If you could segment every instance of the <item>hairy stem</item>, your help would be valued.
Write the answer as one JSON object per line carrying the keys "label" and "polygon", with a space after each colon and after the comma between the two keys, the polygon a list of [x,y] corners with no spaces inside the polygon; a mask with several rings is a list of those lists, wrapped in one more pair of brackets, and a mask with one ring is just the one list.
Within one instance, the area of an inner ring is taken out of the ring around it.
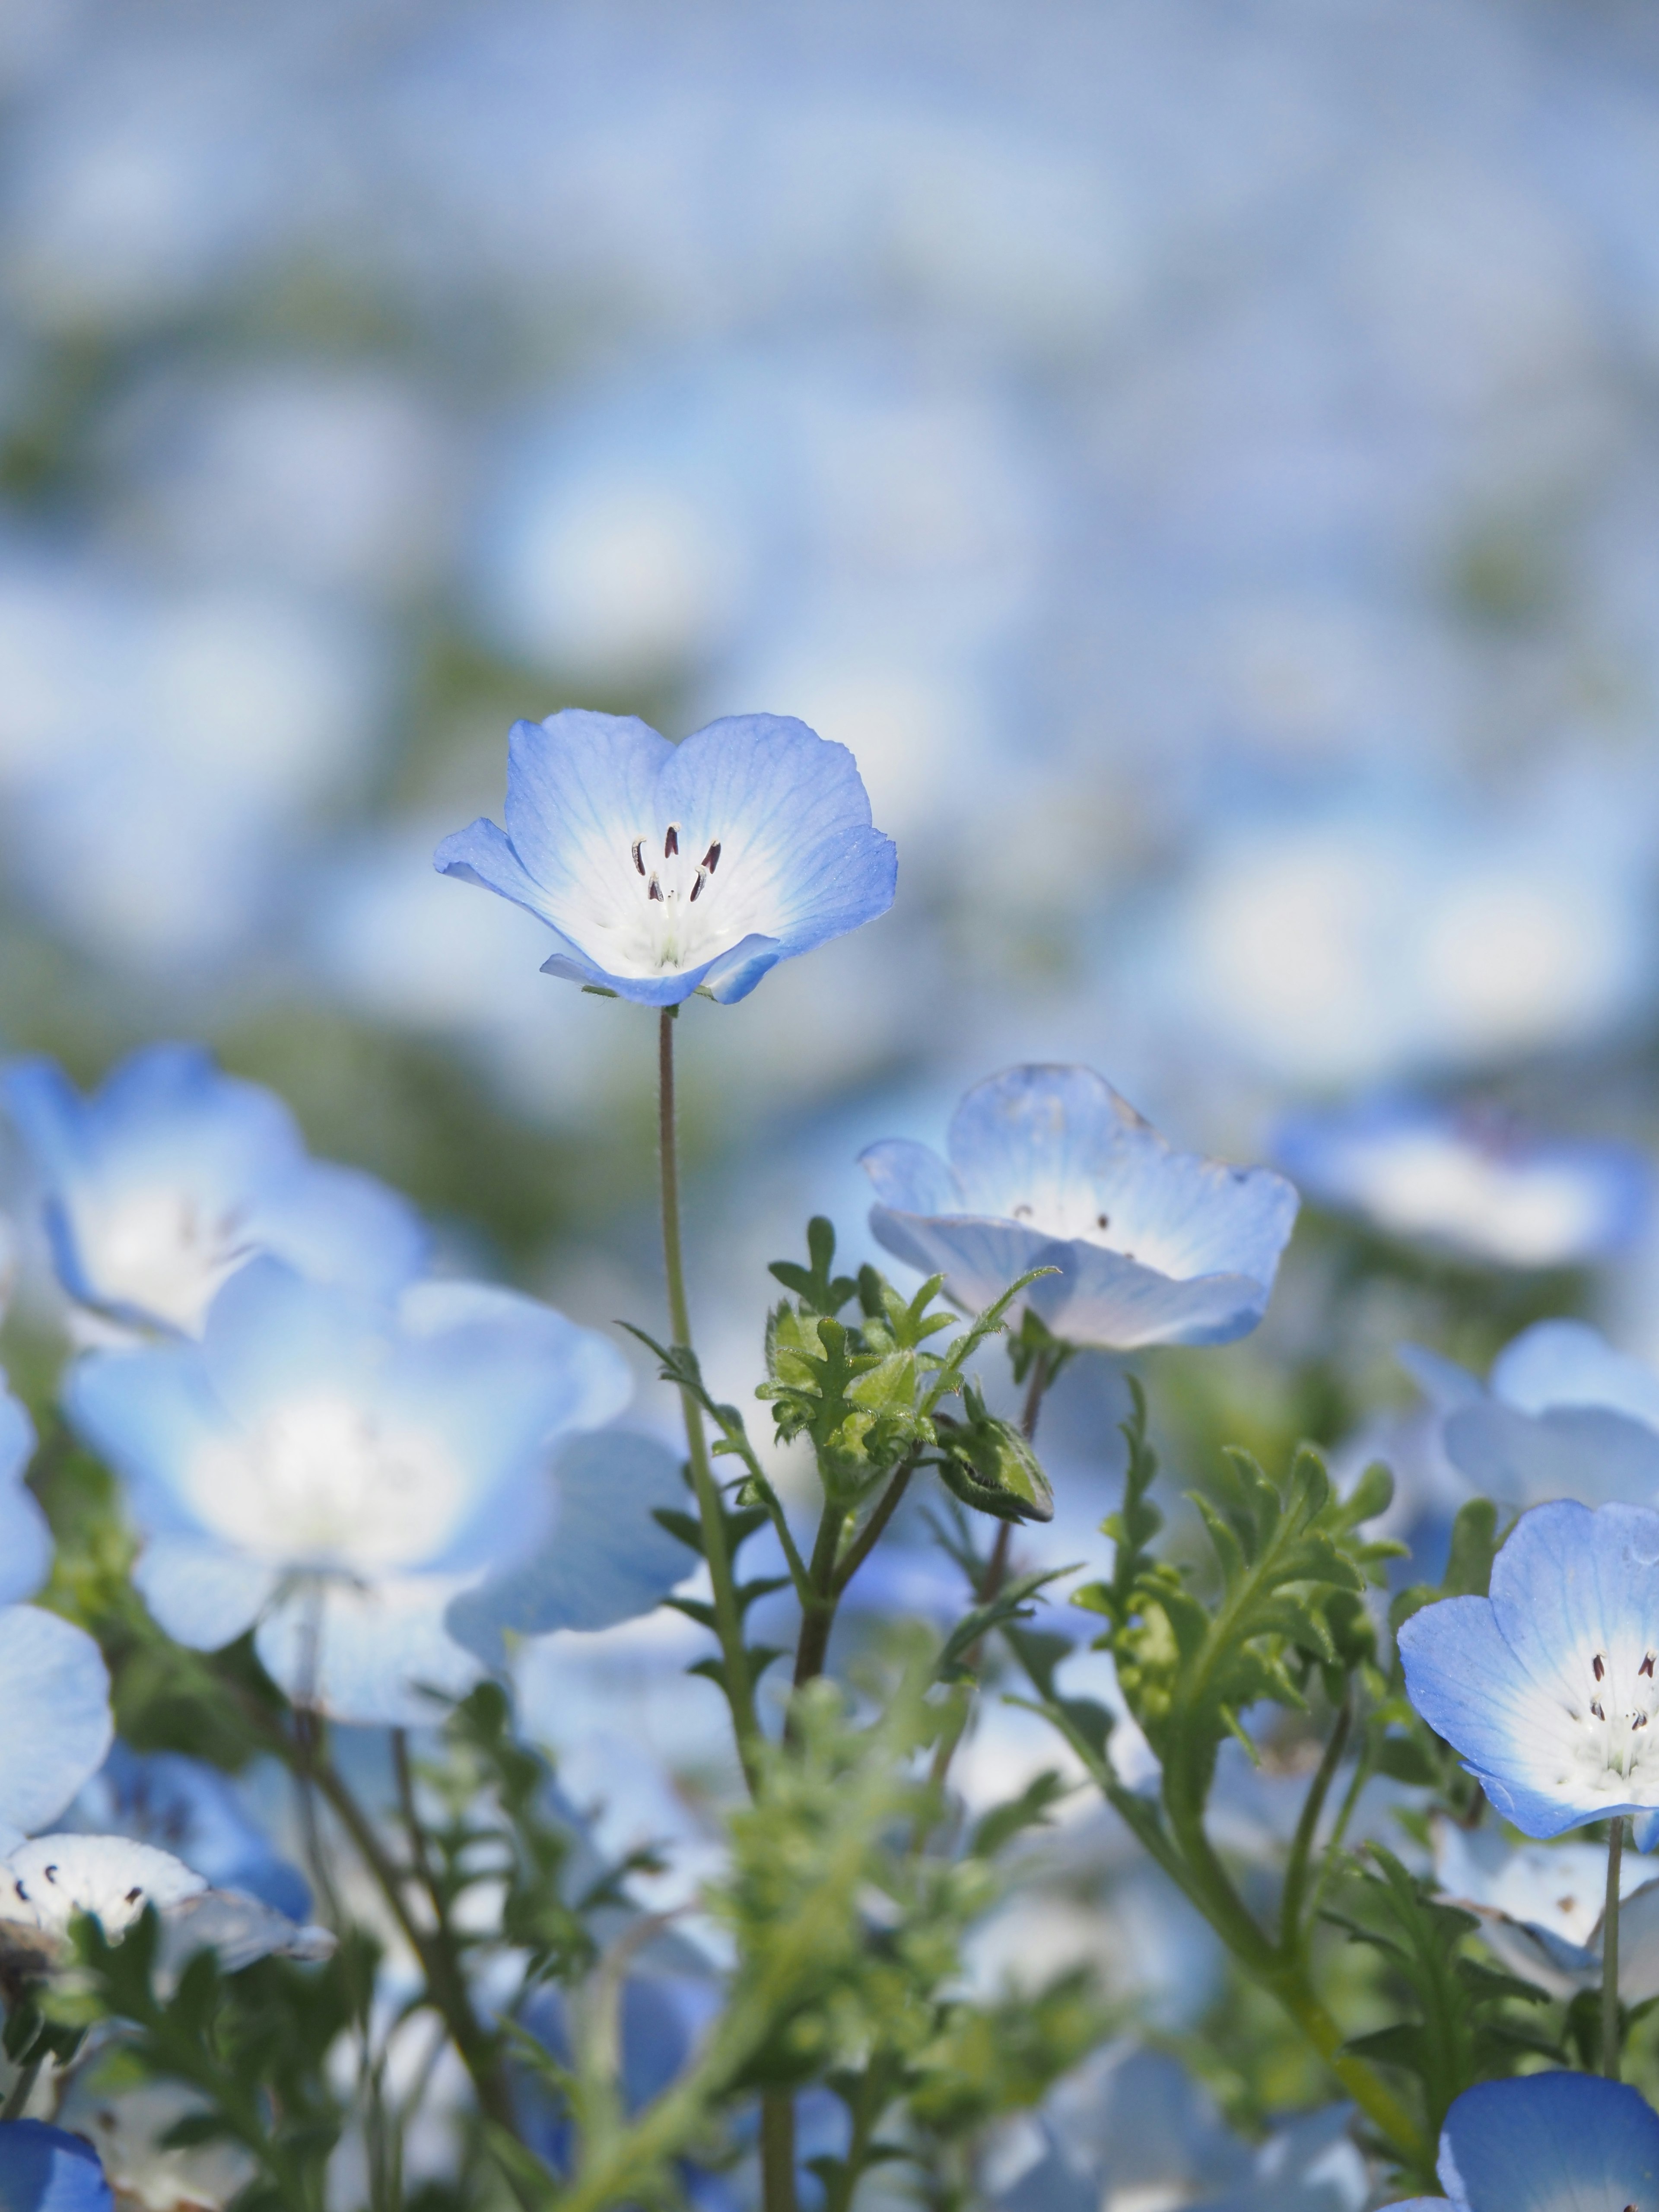
{"label": "hairy stem", "polygon": [[1621,1864],[1625,1821],[1621,1815],[1613,1820],[1609,1831],[1606,1897],[1603,1920],[1603,1969],[1601,1998],[1601,2074],[1612,2081],[1620,2079],[1620,2015],[1619,1998],[1619,1926]]}
{"label": "hairy stem", "polygon": [[1297,1955],[1303,1942],[1303,1905],[1310,1862],[1321,1815],[1351,1733],[1352,1713],[1351,1692],[1340,1707],[1332,1734],[1307,1793],[1291,1845],[1282,1889],[1279,1917],[1279,1951],[1287,1960]]}
{"label": "hairy stem", "polygon": [[[718,1488],[713,1476],[701,1407],[690,1390],[682,1389],[681,1398],[689,1459],[711,1584],[717,1635],[721,1652],[725,1685],[739,1756],[752,1793],[756,1782],[755,1750],[760,1735]],[[681,1238],[674,1079],[674,1037],[677,1007],[663,1007],[659,1023],[659,1116],[662,1233],[672,1338],[676,1346],[692,1349]]]}
{"label": "hairy stem", "polygon": [[895,1474],[871,1515],[835,1569],[833,1589],[837,1600],[841,1596],[875,1547],[904,1495],[915,1471],[915,1461],[908,1458]]}

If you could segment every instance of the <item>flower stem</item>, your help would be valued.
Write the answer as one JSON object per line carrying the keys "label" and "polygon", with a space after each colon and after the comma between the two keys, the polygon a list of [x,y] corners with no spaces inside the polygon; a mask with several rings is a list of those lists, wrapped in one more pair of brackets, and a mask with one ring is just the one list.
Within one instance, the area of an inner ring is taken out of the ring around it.
{"label": "flower stem", "polygon": [[[701,1408],[690,1390],[681,1389],[682,1406],[690,1470],[711,1583],[716,1632],[721,1652],[724,1681],[740,1760],[752,1795],[757,1782],[755,1753],[760,1734],[719,1491],[713,1476]],[[681,1240],[674,1085],[674,1028],[677,1007],[661,1009],[659,1029],[659,1116],[663,1247],[672,1343],[688,1352],[692,1347]]]}
{"label": "flower stem", "polygon": [[1619,1999],[1619,1922],[1621,1864],[1625,1821],[1618,1815],[1610,1824],[1606,1893],[1603,1922],[1601,2017],[1601,2074],[1612,2081],[1620,2079],[1620,2014]]}

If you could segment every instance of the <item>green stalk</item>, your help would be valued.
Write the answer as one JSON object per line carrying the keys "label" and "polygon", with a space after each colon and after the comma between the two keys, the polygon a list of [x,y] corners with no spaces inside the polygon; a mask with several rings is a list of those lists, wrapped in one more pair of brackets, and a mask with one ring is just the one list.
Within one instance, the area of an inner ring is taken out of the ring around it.
{"label": "green stalk", "polygon": [[1620,2014],[1619,1999],[1619,1928],[1621,1860],[1625,1823],[1622,1816],[1616,1816],[1610,1825],[1606,1893],[1603,1919],[1603,1970],[1601,1999],[1601,2074],[1610,2080],[1620,2080]]}
{"label": "green stalk", "polygon": [[[701,1409],[690,1390],[682,1389],[681,1398],[689,1459],[710,1577],[717,1636],[721,1651],[726,1687],[739,1757],[752,1795],[756,1785],[755,1751],[760,1735],[719,1492],[713,1476]],[[681,1239],[675,1104],[673,1038],[677,1006],[661,1009],[659,1029],[659,1116],[663,1247],[672,1343],[689,1352],[691,1341]]]}
{"label": "green stalk", "polygon": [[1305,1798],[1291,1846],[1281,1893],[1279,1919],[1279,1950],[1287,1959],[1299,1954],[1303,1938],[1303,1902],[1310,1856],[1322,1810],[1349,1737],[1352,1711],[1351,1693],[1340,1707],[1332,1735]]}

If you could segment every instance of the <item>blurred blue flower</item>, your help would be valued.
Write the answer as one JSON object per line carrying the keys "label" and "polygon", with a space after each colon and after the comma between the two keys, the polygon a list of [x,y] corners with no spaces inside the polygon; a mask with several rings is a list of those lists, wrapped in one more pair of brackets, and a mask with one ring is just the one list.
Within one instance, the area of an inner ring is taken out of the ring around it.
{"label": "blurred blue flower", "polygon": [[1502,1503],[1524,1507],[1565,1497],[1593,1505],[1613,1502],[1648,1504],[1659,1498],[1659,1376],[1638,1361],[1617,1352],[1589,1325],[1569,1319],[1537,1322],[1514,1339],[1494,1362],[1486,1389],[1462,1367],[1414,1346],[1401,1346],[1400,1358],[1440,1413],[1445,1455],[1477,1491]]}
{"label": "blurred blue flower", "polygon": [[1659,2188],[1659,2118],[1638,2092],[1627,2085],[1580,2073],[1554,2072],[1477,2084],[1454,2100],[1442,2130],[1437,2170],[1446,2197],[1400,2199],[1391,2212],[1442,2212],[1447,2199],[1462,2212],[1625,2212],[1652,2203]]}
{"label": "blurred blue flower", "polygon": [[44,1583],[51,1567],[52,1547],[51,1531],[42,1508],[24,1481],[36,1443],[34,1429],[25,1410],[0,1378],[0,1607],[31,1596]]}
{"label": "blurred blue flower", "polygon": [[1022,1299],[1060,1337],[1121,1351],[1161,1344],[1217,1344],[1243,1335],[1260,1322],[1297,1212],[1297,1193],[1279,1176],[1176,1152],[1102,1079],[1083,1066],[1025,1066],[1009,1070],[970,1089],[957,1109],[948,1136],[950,1165],[913,1140],[883,1140],[860,1155],[878,1194],[870,1226],[884,1247],[925,1273],[943,1273],[948,1294],[968,1311],[992,1303],[1024,1272],[1042,1266],[1059,1271],[1033,1285]]}
{"label": "blurred blue flower", "polygon": [[212,1297],[228,1277],[258,1252],[272,1253],[307,1275],[367,1293],[391,1291],[417,1271],[426,1257],[427,1235],[410,1203],[362,1171],[310,1158],[289,1109],[270,1091],[221,1073],[202,1048],[158,1043],[129,1055],[90,1098],[80,1097],[55,1064],[43,1060],[15,1062],[3,1079],[3,1101],[29,1152],[59,1277],[80,1304],[126,1326],[198,1333]]}
{"label": "blurred blue flower", "polygon": [[99,1648],[89,1635],[57,1615],[29,1605],[0,1607],[0,1850],[7,1850],[58,1814],[102,1763],[112,1737],[108,1675]]}
{"label": "blurred blue flower", "polygon": [[[1442,1895],[1480,1917],[1483,1940],[1508,1970],[1559,2000],[1601,1985],[1607,1854],[1600,1844],[1515,1844],[1492,1826],[1471,1831],[1438,1816],[1433,1828],[1435,1882]],[[1620,1998],[1633,2005],[1659,1995],[1659,1883],[1650,1863],[1626,1855],[1621,1863],[1619,1963]]]}
{"label": "blurred blue flower", "polygon": [[1295,1114],[1279,1125],[1272,1148],[1277,1164],[1309,1196],[1335,1211],[1356,1214],[1391,1236],[1435,1246],[1486,1264],[1522,1268],[1575,1266],[1601,1259],[1637,1240],[1653,1212],[1653,1172],[1646,1158],[1632,1147],[1613,1143],[1548,1139],[1524,1130],[1503,1115],[1443,1108],[1421,1100],[1383,1096],[1340,1111]]}
{"label": "blurred blue flower", "polygon": [[439,845],[436,867],[518,902],[549,925],[561,943],[543,969],[658,1006],[677,1004],[700,988],[725,1003],[744,997],[771,967],[884,913],[894,897],[896,863],[893,843],[872,827],[868,800],[851,754],[790,719],[754,714],[715,721],[676,746],[636,720],[567,709],[540,724],[520,720],[510,733],[506,831],[483,818]]}
{"label": "blurred blue flower", "polygon": [[283,1859],[247,1815],[231,1778],[205,1762],[177,1753],[138,1753],[118,1740],[105,1763],[76,1799],[73,1826],[91,1834],[123,1836],[168,1850],[216,1887],[246,1893],[297,1921],[309,1913],[310,1887],[298,1869]]}
{"label": "blurred blue flower", "polygon": [[1571,1501],[1541,1504],[1523,1516],[1494,1560],[1489,1597],[1456,1596],[1426,1606],[1403,1624],[1397,1637],[1410,1699],[1431,1726],[1456,1749],[1500,1814],[1533,1838],[1547,1838],[1584,1823],[1632,1814],[1638,1845],[1647,1850],[1659,1836],[1659,1729],[1649,1725],[1659,1703],[1659,1511],[1614,1504],[1593,1510]]}
{"label": "blurred blue flower", "polygon": [[[66,1405],[78,1432],[126,1479],[132,1513],[147,1540],[134,1579],[161,1626],[185,1644],[215,1650],[256,1626],[259,1658],[290,1695],[349,1721],[412,1724],[434,1717],[425,1688],[460,1695],[481,1674],[483,1656],[459,1638],[500,1638],[489,1586],[504,1577],[501,1621],[537,1630],[648,1609],[684,1567],[651,1542],[597,1541],[592,1492],[604,1479],[589,1462],[573,1485],[568,1547],[558,1525],[562,1492],[554,1445],[617,1414],[630,1393],[627,1364],[609,1343],[534,1301],[486,1285],[434,1280],[409,1285],[393,1303],[307,1282],[276,1260],[259,1258],[231,1277],[210,1309],[202,1340],[83,1357],[69,1378]],[[640,1483],[636,1468],[612,1506],[620,1522]],[[449,1609],[464,1595],[473,1601],[452,1626]],[[538,1568],[544,1543],[562,1558]]]}
{"label": "blurred blue flower", "polygon": [[0,2212],[112,2212],[113,2199],[97,2154],[85,2139],[38,2120],[21,2119],[0,2124]]}

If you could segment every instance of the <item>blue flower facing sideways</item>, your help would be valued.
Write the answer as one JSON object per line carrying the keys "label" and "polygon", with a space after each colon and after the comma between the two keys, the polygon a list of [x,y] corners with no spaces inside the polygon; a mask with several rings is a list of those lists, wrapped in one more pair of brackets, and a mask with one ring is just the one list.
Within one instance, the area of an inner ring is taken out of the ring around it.
{"label": "blue flower facing sideways", "polygon": [[94,1096],[82,1099],[50,1061],[15,1062],[3,1078],[4,1104],[28,1152],[60,1279],[72,1299],[127,1328],[198,1333],[211,1298],[228,1277],[258,1252],[273,1253],[305,1274],[368,1291],[397,1286],[424,1264],[428,1239],[416,1212],[404,1199],[358,1170],[311,1158],[289,1108],[269,1091],[222,1073],[200,1047],[164,1043],[142,1048],[119,1064]]}
{"label": "blue flower facing sideways", "polygon": [[883,1140],[860,1155],[878,1196],[870,1225],[883,1246],[925,1273],[943,1273],[948,1296],[969,1312],[992,1304],[1019,1275],[1039,1267],[1058,1270],[1032,1285],[1021,1301],[1059,1338],[1109,1349],[1223,1343],[1245,1334],[1260,1322],[1298,1208],[1296,1190],[1279,1175],[1177,1152],[1100,1077],[1080,1066],[1019,1066],[976,1085],[960,1102],[948,1133],[949,1164],[924,1146],[907,1140]]}
{"label": "blue flower facing sideways", "polygon": [[1449,2111],[1440,2140],[1437,2171],[1446,2197],[1397,2201],[1389,2212],[1444,2212],[1447,2198],[1461,2212],[1653,2212],[1659,2204],[1659,2118],[1635,2088],[1579,2073],[1546,2073],[1476,2085],[1456,2098]]}
{"label": "blue flower facing sideways", "polygon": [[[290,1696],[351,1723],[414,1724],[437,1717],[425,1688],[459,1696],[499,1654],[501,1626],[535,1634],[563,1626],[597,1626],[649,1608],[684,1571],[684,1559],[648,1514],[679,1496],[672,1457],[645,1438],[618,1437],[614,1458],[586,1434],[619,1413],[630,1392],[628,1367],[612,1345],[533,1300],[482,1284],[422,1280],[382,1301],[306,1281],[273,1259],[257,1259],[232,1276],[210,1308],[202,1339],[84,1356],[70,1374],[65,1404],[76,1431],[125,1479],[131,1512],[146,1540],[133,1579],[159,1623],[181,1644],[211,1650],[254,1629],[259,1659]],[[621,1541],[596,1528],[591,1492],[605,1496]]]}
{"label": "blue flower facing sideways", "polygon": [[1427,1605],[1401,1626],[1397,1638],[1411,1702],[1432,1728],[1456,1749],[1499,1814],[1531,1838],[1545,1839],[1585,1823],[1632,1814],[1638,1847],[1650,1850],[1659,1833],[1659,1511],[1613,1504],[1595,1510],[1561,1500],[1524,1514],[1494,1561],[1488,1597],[1457,1596]]}
{"label": "blue flower facing sideways", "polygon": [[723,718],[675,744],[637,720],[570,709],[511,730],[504,830],[483,817],[443,842],[434,858],[438,868],[521,904],[549,927],[557,941],[543,969],[651,1006],[675,1006],[698,989],[725,1003],[744,998],[771,967],[881,915],[893,902],[896,863],[893,842],[872,827],[867,796],[851,753],[790,718],[757,714]]}

